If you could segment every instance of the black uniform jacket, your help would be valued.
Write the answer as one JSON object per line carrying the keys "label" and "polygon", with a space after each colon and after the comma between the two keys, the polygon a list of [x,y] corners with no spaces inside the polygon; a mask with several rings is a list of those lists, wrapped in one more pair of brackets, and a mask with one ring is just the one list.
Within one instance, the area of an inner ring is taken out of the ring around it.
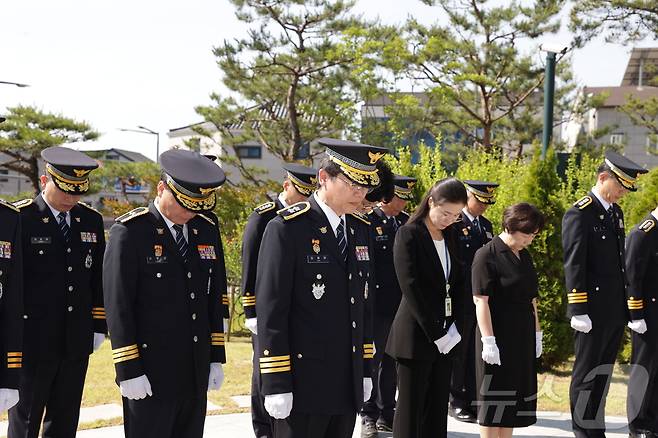
{"label": "black uniform jacket", "polygon": [[274,201],[267,202],[256,207],[249,217],[243,233],[242,250],[242,302],[246,318],[252,318],[256,317],[256,298],[255,291],[258,256],[265,228],[269,221],[277,216],[277,211],[284,207],[278,199]]}
{"label": "black uniform jacket", "polygon": [[20,370],[22,366],[23,317],[23,279],[21,233],[21,223],[18,209],[1,199],[0,201],[0,253],[0,388],[18,389]]}
{"label": "black uniform jacket", "polygon": [[370,259],[369,246],[369,222],[362,216],[346,215],[347,263],[343,262],[335,235],[326,216],[314,198],[310,197],[308,201],[299,203],[281,211],[278,217],[270,221],[265,230],[259,255],[256,285],[259,342],[261,350],[256,352],[259,358],[263,395],[294,392],[293,409],[298,412],[321,414],[345,414],[355,412],[363,403],[363,376],[369,374],[371,360],[373,356],[373,343],[367,304]]}
{"label": "black uniform jacket", "polygon": [[395,268],[402,292],[402,300],[394,320],[387,344],[386,351],[389,355],[397,359],[433,360],[439,352],[434,342],[446,334],[456,315],[463,309],[461,299],[463,295],[463,268],[460,261],[457,237],[457,230],[453,224],[443,231],[450,256],[451,265],[449,281],[452,306],[452,316],[447,316],[445,311],[446,283],[440,259],[426,225],[422,221],[408,224],[400,228],[396,237],[394,252]]}
{"label": "black uniform jacket", "polygon": [[464,268],[464,310],[467,316],[475,316],[475,306],[472,298],[471,275],[471,269],[476,251],[494,238],[492,224],[488,219],[483,216],[479,216],[478,219],[482,231],[478,232],[473,229],[473,224],[466,214],[462,212],[460,220],[454,225],[458,230],[458,234],[461,256]]}
{"label": "black uniform jacket", "polygon": [[[409,217],[404,211],[394,218],[389,218],[385,214],[381,209],[375,208],[368,216],[371,223],[371,232],[374,249],[373,256],[375,261],[374,266],[375,294],[374,299],[375,312],[380,315],[394,317],[401,299],[401,293],[395,271],[393,257],[393,248],[397,229],[406,223]],[[397,221],[398,227],[393,223],[393,219]]]}
{"label": "black uniform jacket", "polygon": [[[650,214],[630,231],[626,241],[626,262],[628,282],[627,295],[627,306],[632,320],[646,319],[648,324],[654,325],[658,323],[658,220]],[[656,327],[650,327],[647,334],[657,336]]]}
{"label": "black uniform jacket", "polygon": [[562,227],[562,240],[564,256],[564,266],[568,304],[567,312],[568,316],[588,314],[594,325],[599,324],[625,324],[627,317],[625,298],[625,267],[624,244],[625,236],[622,210],[614,203],[612,217],[606,212],[594,194],[590,193],[568,209],[563,218]]}
{"label": "black uniform jacket", "polygon": [[218,245],[216,257],[220,262],[220,271],[217,278],[218,280],[216,286],[219,290],[221,294],[222,304],[222,312],[223,318],[229,319],[230,315],[229,311],[230,301],[228,293],[228,286],[223,245],[221,234],[221,231],[218,218],[214,212],[211,211],[204,213],[204,216],[210,219],[215,224],[218,237],[219,247]]}
{"label": "black uniform jacket", "polygon": [[206,393],[210,362],[225,362],[224,336],[222,320],[223,312],[220,287],[222,283],[223,261],[218,257],[220,244],[216,226],[210,219],[199,214],[188,222],[188,242],[187,263],[182,257],[170,230],[154,205],[141,207],[119,217],[111,229],[104,267],[105,299],[114,361],[118,382],[146,374],[151,384],[154,396],[169,398],[193,396]]}
{"label": "black uniform jacket", "polygon": [[102,270],[105,241],[102,214],[80,202],[70,210],[70,243],[66,242],[57,220],[40,194],[33,200],[25,200],[14,204],[21,210],[23,257],[24,287],[24,358],[26,363],[33,361],[85,357],[93,351],[93,333],[107,333],[103,300]]}

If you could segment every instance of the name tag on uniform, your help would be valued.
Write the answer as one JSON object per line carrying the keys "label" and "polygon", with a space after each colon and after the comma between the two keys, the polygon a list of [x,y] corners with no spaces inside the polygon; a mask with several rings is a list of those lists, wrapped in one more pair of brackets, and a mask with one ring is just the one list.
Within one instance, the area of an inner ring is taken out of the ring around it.
{"label": "name tag on uniform", "polygon": [[370,259],[369,257],[368,246],[356,246],[355,249],[356,257],[358,261],[369,261]]}
{"label": "name tag on uniform", "polygon": [[52,238],[49,236],[45,236],[43,237],[31,237],[30,242],[31,240],[31,244],[51,244],[52,242]]}
{"label": "name tag on uniform", "polygon": [[307,255],[307,263],[312,264],[322,264],[329,263],[329,257],[326,255]]}
{"label": "name tag on uniform", "polygon": [[216,258],[215,247],[212,245],[198,245],[197,248],[201,259],[208,260],[215,260],[217,257]]}
{"label": "name tag on uniform", "polygon": [[0,258],[4,258],[8,259],[11,258],[11,242],[5,241],[0,241]]}
{"label": "name tag on uniform", "polygon": [[388,235],[377,235],[379,236],[375,236],[376,241],[387,241],[388,239]]}
{"label": "name tag on uniform", "polygon": [[147,264],[160,264],[167,263],[167,256],[148,256],[147,259]]}
{"label": "name tag on uniform", "polygon": [[97,243],[97,237],[96,233],[90,232],[80,232],[82,244],[83,243]]}

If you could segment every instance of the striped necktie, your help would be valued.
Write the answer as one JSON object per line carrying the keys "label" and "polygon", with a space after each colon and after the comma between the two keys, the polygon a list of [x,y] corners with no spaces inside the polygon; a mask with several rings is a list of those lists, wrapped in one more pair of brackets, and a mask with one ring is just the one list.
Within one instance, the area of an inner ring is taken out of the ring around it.
{"label": "striped necktie", "polygon": [[65,240],[65,242],[69,243],[71,238],[71,231],[69,226],[66,221],[67,213],[61,211],[58,215],[58,222],[62,233]]}
{"label": "striped necktie", "polygon": [[338,226],[336,230],[336,235],[338,242],[338,246],[342,256],[344,262],[347,260],[347,243],[343,221],[341,218]]}
{"label": "striped necktie", "polygon": [[183,226],[178,224],[174,224],[173,227],[176,232],[176,243],[178,247],[179,251],[185,262],[187,262],[188,243],[185,238],[183,231]]}

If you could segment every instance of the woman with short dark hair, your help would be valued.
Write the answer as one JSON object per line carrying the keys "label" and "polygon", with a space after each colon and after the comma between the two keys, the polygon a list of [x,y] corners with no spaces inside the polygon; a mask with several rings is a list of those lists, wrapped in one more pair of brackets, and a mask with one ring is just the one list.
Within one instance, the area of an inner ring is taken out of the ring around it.
{"label": "woman with short dark hair", "polygon": [[476,339],[476,351],[482,352],[476,363],[478,418],[481,438],[511,438],[514,427],[524,427],[536,423],[536,397],[537,389],[536,362],[542,351],[542,334],[537,313],[538,278],[530,255],[527,248],[544,225],[544,215],[534,206],[527,203],[519,203],[506,208],[503,215],[503,232],[476,252],[472,267],[472,284],[478,324]]}
{"label": "woman with short dark hair", "polygon": [[386,352],[397,361],[398,395],[393,424],[393,433],[396,438],[446,437],[447,433],[447,413],[451,360],[448,354],[461,338],[454,323],[456,311],[453,307],[453,298],[457,299],[463,292],[463,277],[458,256],[457,230],[452,226],[458,218],[467,201],[466,189],[460,181],[454,178],[447,178],[436,183],[428,192],[408,222],[397,231],[394,246],[394,259],[395,269],[402,294],[402,298],[388,337]]}

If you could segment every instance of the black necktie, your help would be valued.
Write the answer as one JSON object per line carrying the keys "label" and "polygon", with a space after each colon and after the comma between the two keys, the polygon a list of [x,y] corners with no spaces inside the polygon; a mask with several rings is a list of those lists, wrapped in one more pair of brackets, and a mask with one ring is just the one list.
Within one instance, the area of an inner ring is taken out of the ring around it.
{"label": "black necktie", "polygon": [[183,225],[174,224],[173,227],[176,232],[176,242],[180,253],[184,260],[187,261],[188,244],[184,236],[183,231]]}
{"label": "black necktie", "polygon": [[71,232],[70,228],[66,221],[67,213],[61,211],[58,215],[58,222],[62,233],[66,243],[70,242]]}
{"label": "black necktie", "polygon": [[391,219],[393,223],[393,227],[394,231],[398,231],[397,230],[399,226],[399,225],[396,218],[395,217],[391,217]]}
{"label": "black necktie", "polygon": [[614,210],[612,206],[610,206],[607,210],[608,217],[613,227],[615,226],[614,215]]}
{"label": "black necktie", "polygon": [[347,244],[343,222],[342,218],[336,230],[336,235],[338,242],[338,247],[344,261],[348,260],[347,259]]}
{"label": "black necktie", "polygon": [[478,235],[481,235],[482,233],[479,222],[478,218],[474,218],[474,219],[472,222],[472,227]]}

